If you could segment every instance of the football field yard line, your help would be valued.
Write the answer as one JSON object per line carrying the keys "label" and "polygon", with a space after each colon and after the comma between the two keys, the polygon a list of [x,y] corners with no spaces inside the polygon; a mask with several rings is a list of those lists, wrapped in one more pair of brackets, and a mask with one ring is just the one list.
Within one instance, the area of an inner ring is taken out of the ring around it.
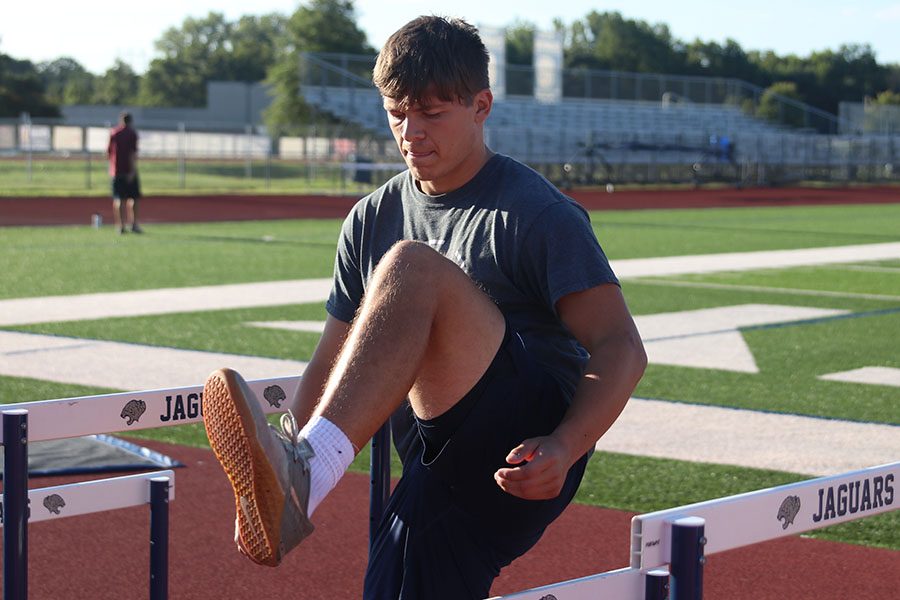
{"label": "football field yard line", "polygon": [[306,362],[125,343],[5,331],[0,331],[0,376],[18,377],[127,391],[157,389],[202,384],[209,373],[226,365],[241,371],[246,378],[251,379],[301,374],[306,366]]}
{"label": "football field yard line", "polygon": [[[213,310],[321,302],[327,299],[331,286],[331,279],[309,279],[132,291],[0,300],[0,327],[42,323]],[[891,243],[785,250],[613,260],[611,264],[617,276],[621,279],[753,270],[844,263],[900,257],[900,243]],[[900,297],[867,295],[850,297],[895,301]]]}
{"label": "football field yard line", "polygon": [[871,265],[834,265],[835,269],[855,271],[865,272],[884,273],[896,274],[900,275],[900,267],[881,266]]}
{"label": "football field yard line", "polygon": [[614,270],[620,278],[628,278],[707,273],[740,271],[837,264],[900,258],[900,242],[887,243],[779,250],[740,252],[617,260],[610,261]]}
{"label": "football field yard line", "polygon": [[618,419],[597,444],[597,450],[642,456],[783,471],[813,475],[824,475],[859,469],[896,460],[900,453],[900,426],[839,420],[642,398],[632,398]]}
{"label": "football field yard line", "polygon": [[705,289],[744,291],[807,296],[870,300],[892,302],[900,302],[900,295],[869,294],[865,293],[843,292],[824,290],[813,290],[798,288],[789,288],[736,284],[728,284],[667,279],[636,278],[629,281],[632,283],[661,286],[682,287]]}
{"label": "football field yard line", "polygon": [[332,283],[331,278],[230,284],[103,293],[0,300],[0,327],[52,322],[59,322],[191,312],[323,302],[327,299]]}

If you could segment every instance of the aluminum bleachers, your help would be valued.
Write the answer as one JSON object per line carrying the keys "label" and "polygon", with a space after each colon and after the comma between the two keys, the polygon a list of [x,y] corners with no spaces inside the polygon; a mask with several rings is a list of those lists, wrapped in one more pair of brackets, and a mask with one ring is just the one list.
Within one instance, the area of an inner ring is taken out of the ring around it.
{"label": "aluminum bleachers", "polygon": [[[510,97],[504,100],[496,102],[488,126],[494,129],[521,127],[524,122],[535,128],[545,128],[549,130],[576,129],[583,131],[634,133],[638,134],[646,132],[677,134],[734,135],[742,133],[777,133],[780,129],[766,122],[746,115],[738,107],[727,105],[676,103],[667,106],[657,102],[598,100],[566,100],[553,104],[544,104],[526,97]],[[350,121],[375,132],[386,131],[387,127],[380,97],[375,89],[340,87],[308,86],[303,89],[304,98],[318,109]]]}

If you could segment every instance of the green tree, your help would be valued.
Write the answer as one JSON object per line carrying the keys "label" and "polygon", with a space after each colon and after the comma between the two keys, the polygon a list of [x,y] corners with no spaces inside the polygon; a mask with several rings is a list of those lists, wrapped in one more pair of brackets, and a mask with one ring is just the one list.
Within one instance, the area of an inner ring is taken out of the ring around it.
{"label": "green tree", "polygon": [[900,106],[900,92],[896,92],[892,90],[885,90],[876,95],[876,97],[870,101],[875,105],[890,106]]}
{"label": "green tree", "polygon": [[287,19],[284,15],[273,13],[268,15],[242,17],[233,25],[232,40],[232,48],[227,76],[229,80],[255,82],[265,80],[268,70],[276,63],[279,50],[285,43]]}
{"label": "green tree", "polygon": [[582,67],[637,72],[670,73],[684,73],[686,66],[684,43],[673,38],[667,26],[663,24],[652,25],[642,20],[625,19],[619,12],[603,12],[593,11],[580,20],[576,20],[566,32],[567,44],[565,62],[567,67]]}
{"label": "green tree", "polygon": [[534,38],[536,30],[535,24],[528,22],[519,20],[506,28],[506,39],[505,46],[507,63],[514,65],[533,65],[534,43]]}
{"label": "green tree", "polygon": [[687,43],[674,38],[666,25],[624,18],[619,12],[592,12],[568,25],[557,24],[565,34],[565,67],[685,75],[700,75],[741,79],[765,89],[777,82],[794,82],[799,100],[834,114],[842,101],[859,101],[884,89],[900,90],[900,65],[879,65],[870,46],[866,44],[845,44],[836,49],[812,53],[807,57],[792,55],[780,56],[770,51],[745,51],[736,41],[728,39],[724,44],[699,40]]}
{"label": "green tree", "polygon": [[19,60],[0,52],[0,117],[8,118],[19,117],[21,113],[26,112],[35,117],[59,117],[59,107],[47,98],[44,81],[34,64],[27,60]]}
{"label": "green tree", "polygon": [[830,112],[837,112],[840,101],[859,101],[864,97],[873,95],[885,87],[885,76],[884,69],[878,65],[871,47],[867,45],[841,45],[837,52],[829,50],[812,53],[806,60],[799,78],[801,95],[808,98],[815,98],[815,104]]}
{"label": "green tree", "polygon": [[153,60],[141,82],[139,96],[141,103],[150,106],[185,106],[200,107],[206,104],[206,82],[211,80],[252,82],[262,80],[273,63],[278,45],[283,36],[284,17],[275,14],[258,17],[247,16],[234,23],[227,21],[222,13],[211,12],[204,18],[186,18],[180,28],[168,28],[155,45],[161,56]]}
{"label": "green tree", "polygon": [[136,101],[140,85],[140,76],[134,71],[132,67],[121,60],[117,59],[112,67],[107,70],[102,76],[96,78],[92,100],[93,104],[132,104]]}
{"label": "green tree", "polygon": [[762,74],[759,67],[751,61],[750,57],[734,39],[726,39],[724,46],[714,42],[704,42],[697,39],[685,47],[685,58],[689,73],[699,75],[714,77],[731,77],[750,82],[760,81]]}
{"label": "green tree", "polygon": [[271,133],[278,135],[298,133],[303,125],[311,123],[316,116],[300,95],[301,81],[301,55],[305,52],[325,52],[355,54],[371,54],[375,51],[367,42],[365,34],[356,24],[355,9],[351,0],[311,0],[307,6],[302,5],[291,15],[286,24],[284,42],[277,61],[270,71],[267,80],[272,89],[273,101],[264,114],[265,122]]}
{"label": "green tree", "polygon": [[800,127],[804,125],[803,113],[784,99],[793,100],[799,102],[801,98],[795,82],[781,81],[772,84],[762,93],[756,115],[779,124]]}
{"label": "green tree", "polygon": [[93,93],[95,76],[89,72],[75,59],[68,57],[61,57],[52,61],[40,63],[38,69],[46,87],[48,99],[52,102],[59,105],[74,104],[90,104]]}
{"label": "green tree", "polygon": [[507,67],[506,72],[506,93],[516,95],[530,95],[534,88],[534,72],[529,68],[534,62],[534,39],[536,28],[534,24],[522,21],[518,21],[506,28],[505,47]]}
{"label": "green tree", "polygon": [[900,91],[900,63],[895,63],[884,66],[885,74],[885,85],[886,89],[894,91]]}
{"label": "green tree", "polygon": [[211,12],[207,17],[195,19],[190,17],[185,20],[180,28],[169,28],[154,44],[161,57],[152,60],[141,83],[140,97],[143,104],[151,106],[181,106],[200,107],[206,104],[206,81],[218,75],[231,49],[229,37],[231,27],[222,14]]}

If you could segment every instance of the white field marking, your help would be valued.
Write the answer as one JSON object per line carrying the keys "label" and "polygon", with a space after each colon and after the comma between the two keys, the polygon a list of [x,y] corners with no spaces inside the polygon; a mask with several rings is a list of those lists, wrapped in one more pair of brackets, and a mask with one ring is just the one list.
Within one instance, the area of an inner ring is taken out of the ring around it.
{"label": "white field marking", "polygon": [[[0,300],[0,327],[28,324],[212,310],[320,302],[326,300],[331,288],[331,279],[315,279],[237,284],[122,292]],[[621,279],[696,273],[751,270],[900,258],[900,243],[875,244],[776,251],[677,256],[610,261],[614,270]]]}
{"label": "white field marking", "polygon": [[900,296],[890,295],[829,291],[825,290],[812,290],[797,288],[787,288],[734,284],[727,284],[666,279],[660,280],[639,278],[631,281],[640,284],[663,286],[746,291],[780,294],[859,299],[894,302],[900,301]]}
{"label": "white field marking", "polygon": [[852,370],[827,374],[820,376],[819,379],[832,381],[900,387],[900,369],[891,367],[869,366]]}
{"label": "white field marking", "polygon": [[245,325],[262,328],[302,332],[306,332],[322,334],[324,331],[325,321],[266,321],[264,322],[246,322]]}
{"label": "white field marking", "polygon": [[616,422],[597,444],[597,450],[670,459],[777,470],[812,475],[830,475],[894,461],[900,456],[900,426],[853,422],[783,414],[632,398]]}
{"label": "white field marking", "polygon": [[900,242],[819,248],[696,255],[619,260],[611,262],[614,270],[620,278],[631,278],[638,277],[753,270],[856,262],[900,258]]}
{"label": "white field marking", "polygon": [[871,265],[844,265],[836,268],[846,270],[866,272],[888,273],[895,274],[900,274],[900,267],[881,266]]}
{"label": "white field marking", "polygon": [[849,311],[802,307],[756,304],[748,304],[641,316],[633,318],[644,343],[649,363],[753,373],[759,372],[755,359],[739,328],[753,326],[785,323],[845,314]]}
{"label": "white field marking", "polygon": [[[0,375],[101,387],[122,390],[149,390],[202,384],[211,372],[222,367],[231,367],[238,371],[248,380],[301,374],[306,366],[305,362],[148,346],[133,344],[0,331]],[[0,403],[8,403],[12,399],[0,399]]]}
{"label": "white field marking", "polygon": [[0,304],[0,326],[11,326],[37,323],[71,321],[238,308],[323,302],[327,298],[332,286],[332,279],[313,279],[307,280],[279,281],[134,291],[2,300]]}
{"label": "white field marking", "polygon": [[[758,304],[732,306],[640,316],[634,318],[651,363],[754,373],[760,372],[751,351],[738,328],[757,325],[778,324],[844,314],[849,311],[800,307]],[[322,333],[324,322],[308,321],[271,321],[267,322],[250,322],[246,325],[287,330]]]}

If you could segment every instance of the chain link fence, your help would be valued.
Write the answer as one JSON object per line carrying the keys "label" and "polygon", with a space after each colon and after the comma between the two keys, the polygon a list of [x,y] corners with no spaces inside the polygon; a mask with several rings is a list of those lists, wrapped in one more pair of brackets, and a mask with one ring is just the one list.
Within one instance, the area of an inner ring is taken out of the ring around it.
{"label": "chain link fence", "polygon": [[[176,130],[154,129],[151,122],[139,128],[139,169],[144,193],[357,193],[385,181],[405,167],[392,139],[359,134],[353,137],[323,136],[313,127],[303,136],[272,139],[248,126],[244,134],[191,129],[190,123],[180,124]],[[25,116],[18,120],[0,120],[0,195],[32,195],[46,193],[67,195],[106,194],[110,184],[106,154],[110,128],[66,125],[54,120],[31,119]]]}

